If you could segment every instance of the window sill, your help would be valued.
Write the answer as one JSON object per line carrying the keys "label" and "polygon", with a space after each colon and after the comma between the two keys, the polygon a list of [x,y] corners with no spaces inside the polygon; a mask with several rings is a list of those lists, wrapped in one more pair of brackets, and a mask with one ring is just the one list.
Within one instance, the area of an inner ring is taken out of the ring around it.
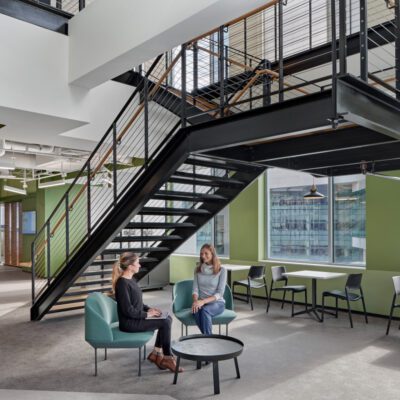
{"label": "window sill", "polygon": [[366,266],[361,265],[359,266],[351,265],[335,264],[315,263],[309,262],[295,261],[291,261],[275,259],[268,259],[264,260],[260,260],[260,262],[273,263],[287,265],[306,266],[322,268],[348,269],[365,270],[366,270]]}

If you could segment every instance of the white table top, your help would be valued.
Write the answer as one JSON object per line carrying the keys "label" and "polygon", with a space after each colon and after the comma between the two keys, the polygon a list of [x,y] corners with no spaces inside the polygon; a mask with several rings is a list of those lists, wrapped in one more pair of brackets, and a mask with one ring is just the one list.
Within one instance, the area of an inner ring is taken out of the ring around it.
{"label": "white table top", "polygon": [[251,266],[249,265],[240,265],[226,264],[222,264],[222,268],[223,266],[226,270],[231,271],[249,270]]}
{"label": "white table top", "polygon": [[321,279],[323,280],[337,278],[347,276],[347,273],[343,273],[329,272],[321,271],[302,270],[300,271],[289,272],[282,274],[289,277],[309,278],[314,279]]}

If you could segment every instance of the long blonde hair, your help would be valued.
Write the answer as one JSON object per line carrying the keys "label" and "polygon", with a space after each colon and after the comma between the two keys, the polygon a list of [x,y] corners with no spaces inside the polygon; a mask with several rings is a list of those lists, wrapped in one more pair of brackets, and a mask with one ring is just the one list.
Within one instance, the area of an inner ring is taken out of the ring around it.
{"label": "long blonde hair", "polygon": [[114,264],[112,274],[112,287],[114,294],[115,292],[115,288],[118,280],[122,275],[129,265],[132,265],[139,257],[136,253],[130,252],[125,252],[120,255],[120,256],[119,260]]}
{"label": "long blonde hair", "polygon": [[[200,254],[203,249],[206,249],[210,251],[212,255],[212,259],[211,263],[213,267],[213,272],[214,274],[218,274],[221,269],[221,264],[216,252],[215,247],[210,244],[204,244],[200,250]],[[196,272],[197,273],[201,272],[201,266],[204,262],[200,255],[200,259],[197,265]]]}

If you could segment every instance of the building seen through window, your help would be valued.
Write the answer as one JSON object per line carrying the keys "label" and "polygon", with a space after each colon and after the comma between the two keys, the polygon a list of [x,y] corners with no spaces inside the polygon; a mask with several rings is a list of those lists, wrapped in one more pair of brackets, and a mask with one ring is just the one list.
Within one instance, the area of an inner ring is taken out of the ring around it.
{"label": "building seen through window", "polygon": [[[269,231],[267,237],[267,253],[269,258],[296,261],[365,265],[365,176],[358,175],[330,178],[314,178],[308,174],[274,168],[269,170],[267,174],[268,208]],[[304,194],[308,193],[313,182],[317,185],[318,191],[324,195],[324,199],[314,200],[308,200],[304,198]],[[332,205],[332,213],[329,212]]]}

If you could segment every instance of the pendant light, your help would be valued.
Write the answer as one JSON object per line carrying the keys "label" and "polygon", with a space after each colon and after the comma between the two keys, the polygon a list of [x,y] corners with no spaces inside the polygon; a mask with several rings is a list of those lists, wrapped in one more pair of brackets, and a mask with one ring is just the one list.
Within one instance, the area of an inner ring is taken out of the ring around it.
{"label": "pendant light", "polygon": [[319,200],[325,198],[325,195],[317,191],[317,188],[314,181],[314,177],[313,179],[313,183],[311,187],[309,192],[303,196],[304,199],[309,200]]}

